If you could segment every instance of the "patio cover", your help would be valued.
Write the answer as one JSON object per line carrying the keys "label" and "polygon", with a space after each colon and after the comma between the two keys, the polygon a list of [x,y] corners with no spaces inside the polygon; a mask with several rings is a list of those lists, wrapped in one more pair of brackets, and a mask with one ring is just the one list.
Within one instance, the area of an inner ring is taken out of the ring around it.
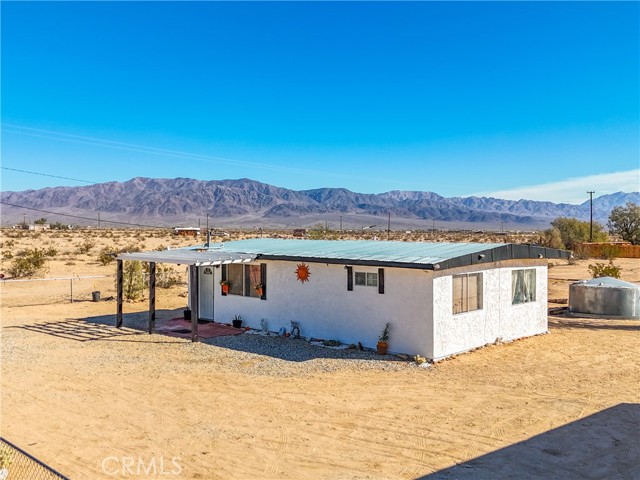
{"label": "patio cover", "polygon": [[245,253],[230,251],[226,251],[220,246],[214,246],[210,247],[202,246],[193,247],[156,251],[125,253],[118,255],[117,260],[138,261],[161,263],[180,264],[200,266],[222,265],[223,264],[251,262],[257,258],[257,254],[253,253]]}
{"label": "patio cover", "polygon": [[[138,261],[149,262],[149,333],[154,333],[155,327],[155,307],[156,263],[167,263],[181,265],[189,265],[190,285],[197,285],[197,266],[216,266],[225,264],[244,263],[250,262],[256,259],[258,255],[254,253],[247,253],[228,251],[223,251],[223,244],[208,246],[204,245],[192,247],[155,251],[124,253],[117,255],[117,304],[116,327],[121,328],[123,320],[123,261]],[[190,290],[190,303],[192,311],[192,341],[198,341],[198,318],[197,287]]]}

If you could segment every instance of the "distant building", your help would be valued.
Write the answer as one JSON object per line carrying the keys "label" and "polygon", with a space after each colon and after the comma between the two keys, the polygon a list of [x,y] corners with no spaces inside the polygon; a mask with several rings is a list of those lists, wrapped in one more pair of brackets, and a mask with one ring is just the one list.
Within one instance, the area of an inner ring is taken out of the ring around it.
{"label": "distant building", "polygon": [[306,230],[304,229],[294,229],[293,232],[293,236],[295,237],[299,237],[301,238],[306,236]]}
{"label": "distant building", "polygon": [[174,235],[187,236],[197,237],[200,233],[201,229],[200,228],[190,227],[177,227],[175,228],[174,229]]}

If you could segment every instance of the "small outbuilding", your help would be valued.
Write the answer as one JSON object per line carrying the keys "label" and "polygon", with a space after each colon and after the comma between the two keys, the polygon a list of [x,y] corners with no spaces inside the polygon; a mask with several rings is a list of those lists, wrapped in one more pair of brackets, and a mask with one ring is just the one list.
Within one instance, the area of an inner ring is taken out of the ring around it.
{"label": "small outbuilding", "polygon": [[192,227],[175,227],[174,230],[174,235],[185,236],[189,236],[196,237],[200,235],[201,230],[200,228]]}
{"label": "small outbuilding", "polygon": [[617,318],[640,319],[640,285],[609,277],[601,277],[590,280],[571,283],[569,293],[569,312],[581,315],[590,315],[608,318]]}
{"label": "small outbuilding", "polygon": [[122,261],[129,260],[149,261],[151,274],[150,333],[155,319],[153,283],[156,262],[189,265],[189,306],[192,311],[192,339],[197,341],[197,319],[228,323],[236,315],[240,315],[247,326],[258,329],[266,322],[270,331],[290,328],[290,321],[297,321],[304,336],[375,347],[379,335],[388,321],[391,325],[389,351],[421,355],[435,360],[491,343],[535,335],[547,332],[547,266],[549,258],[569,258],[569,252],[530,245],[491,243],[428,243],[416,242],[253,239],[162,251],[129,253],[118,256],[118,326],[122,325]]}

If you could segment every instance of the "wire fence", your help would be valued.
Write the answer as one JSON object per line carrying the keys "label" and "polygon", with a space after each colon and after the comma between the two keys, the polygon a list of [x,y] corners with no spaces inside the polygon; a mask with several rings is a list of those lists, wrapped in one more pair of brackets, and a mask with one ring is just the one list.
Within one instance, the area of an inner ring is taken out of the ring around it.
{"label": "wire fence", "polygon": [[0,437],[0,480],[69,480],[68,478],[4,438]]}
{"label": "wire fence", "polygon": [[67,277],[60,277],[29,279],[8,279],[0,281],[3,306],[16,306],[39,305],[66,303],[72,303],[78,301],[97,301],[101,299],[100,292],[102,292],[102,299],[109,295],[115,295],[115,286],[114,275],[95,275],[83,276],[74,275]]}

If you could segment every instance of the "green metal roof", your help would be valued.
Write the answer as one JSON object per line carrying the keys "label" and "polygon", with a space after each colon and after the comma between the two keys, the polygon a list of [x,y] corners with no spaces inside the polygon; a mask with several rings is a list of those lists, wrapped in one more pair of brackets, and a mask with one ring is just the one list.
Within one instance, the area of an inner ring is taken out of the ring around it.
{"label": "green metal roof", "polygon": [[498,243],[443,243],[347,240],[343,241],[323,240],[254,239],[237,241],[225,242],[223,251],[253,254],[259,259],[306,261],[312,262],[388,266],[394,266],[407,268],[442,269],[480,263],[487,263],[502,260],[520,258],[569,258],[569,252],[535,246]]}

